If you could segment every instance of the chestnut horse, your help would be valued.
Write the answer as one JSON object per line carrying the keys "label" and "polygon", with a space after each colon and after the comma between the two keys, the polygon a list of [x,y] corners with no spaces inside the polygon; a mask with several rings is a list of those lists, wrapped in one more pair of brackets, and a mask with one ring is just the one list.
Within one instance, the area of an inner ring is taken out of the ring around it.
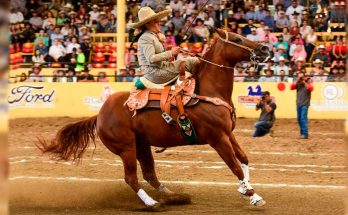
{"label": "chestnut horse", "polygon": [[[187,145],[180,132],[179,126],[168,125],[161,116],[160,109],[140,110],[134,118],[132,114],[124,104],[129,96],[129,92],[119,92],[110,96],[102,107],[98,115],[66,126],[59,130],[55,138],[49,143],[42,139],[39,142],[38,146],[42,152],[54,154],[58,159],[66,160],[70,159],[79,160],[84,153],[90,142],[94,142],[97,135],[108,149],[115,154],[120,156],[123,162],[126,182],[137,194],[147,207],[154,209],[160,207],[159,203],[148,195],[140,186],[137,176],[137,159],[140,164],[144,179],[159,192],[168,196],[175,194],[157,180],[151,146],[162,147],[171,147]],[[195,129],[200,144],[209,144],[216,151],[239,180],[240,184],[238,191],[250,200],[251,205],[262,206],[266,203],[260,196],[255,193],[249,182],[248,158],[237,142],[232,132],[235,126],[235,120],[229,109],[224,106],[216,106],[212,103],[201,101],[198,105],[185,109]],[[202,59],[194,75],[199,83],[195,92],[202,96],[219,98],[232,105],[231,97],[233,88],[234,72],[233,68],[237,62],[252,60],[257,61],[267,59],[269,51],[267,47],[233,33],[230,33],[217,29],[218,39]],[[173,110],[173,118],[177,118],[178,112]]]}

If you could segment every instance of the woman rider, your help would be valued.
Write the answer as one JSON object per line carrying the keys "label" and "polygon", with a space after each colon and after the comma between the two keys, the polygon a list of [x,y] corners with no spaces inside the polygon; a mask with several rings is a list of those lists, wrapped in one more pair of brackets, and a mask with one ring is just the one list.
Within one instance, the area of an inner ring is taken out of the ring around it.
{"label": "woman rider", "polygon": [[177,79],[179,75],[179,67],[182,62],[185,62],[186,66],[186,71],[192,72],[195,64],[199,62],[198,57],[189,57],[184,59],[171,62],[171,58],[178,55],[180,52],[180,47],[172,47],[170,51],[165,51],[164,43],[160,39],[159,34],[161,33],[160,28],[159,21],[172,12],[170,10],[166,10],[156,13],[149,7],[144,7],[139,10],[138,14],[139,22],[130,24],[129,23],[128,27],[140,30],[140,34],[137,36],[138,40],[138,59],[140,68],[145,77],[142,77],[153,83],[165,85],[170,83]]}

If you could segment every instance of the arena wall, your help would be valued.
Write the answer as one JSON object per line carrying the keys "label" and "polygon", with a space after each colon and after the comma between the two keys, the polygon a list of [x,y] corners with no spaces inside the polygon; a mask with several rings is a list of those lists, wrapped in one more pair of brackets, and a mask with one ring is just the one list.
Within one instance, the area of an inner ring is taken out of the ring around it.
{"label": "arena wall", "polygon": [[[46,117],[83,117],[95,115],[109,95],[115,92],[124,91],[128,91],[133,85],[133,83],[19,83],[15,84],[10,84],[10,91],[8,96],[9,110],[9,118]],[[290,90],[290,83],[255,83],[235,83],[233,93],[233,101],[236,108],[237,117],[256,118],[259,116],[259,112],[255,111],[255,104],[260,97],[261,92],[266,90],[270,92],[277,105],[276,118],[296,118],[296,92]],[[309,117],[313,119],[343,119],[347,118],[348,102],[348,97],[345,83],[335,83],[325,82],[323,83],[315,83],[309,113]]]}

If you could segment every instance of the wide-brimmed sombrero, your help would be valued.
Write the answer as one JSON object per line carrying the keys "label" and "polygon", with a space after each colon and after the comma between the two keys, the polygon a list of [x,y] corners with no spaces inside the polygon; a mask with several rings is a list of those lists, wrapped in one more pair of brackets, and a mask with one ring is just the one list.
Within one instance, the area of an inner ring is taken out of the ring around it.
{"label": "wide-brimmed sombrero", "polygon": [[140,9],[138,13],[139,22],[135,23],[131,23],[127,25],[130,28],[138,29],[139,28],[145,24],[153,20],[165,18],[164,17],[171,13],[171,10],[166,10],[156,13],[149,7],[144,7]]}

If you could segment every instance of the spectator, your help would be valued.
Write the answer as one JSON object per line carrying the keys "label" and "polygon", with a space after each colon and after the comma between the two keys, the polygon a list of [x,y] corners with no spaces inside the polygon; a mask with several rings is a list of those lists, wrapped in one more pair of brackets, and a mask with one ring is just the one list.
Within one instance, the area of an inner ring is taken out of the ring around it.
{"label": "spectator", "polygon": [[97,5],[93,5],[92,7],[92,11],[89,12],[91,24],[97,24],[97,23],[99,16],[99,7]]}
{"label": "spectator", "polygon": [[193,38],[195,42],[206,42],[209,36],[209,31],[206,26],[203,25],[203,21],[201,19],[197,19],[196,21],[197,25],[194,27],[193,32]]}
{"label": "spectator", "polygon": [[42,28],[45,30],[47,30],[51,24],[52,25],[55,26],[56,24],[56,18],[55,18],[53,13],[51,12],[53,11],[48,11],[47,14],[47,18],[43,21]]}
{"label": "spectator", "polygon": [[34,42],[34,41],[36,37],[35,32],[30,23],[26,23],[28,24],[25,24],[25,28],[23,32],[22,33],[23,40],[24,44],[26,42]]}
{"label": "spectator", "polygon": [[250,19],[254,21],[258,20],[257,19],[256,12],[255,13],[255,8],[252,4],[249,8],[249,10],[245,15],[245,19],[250,20]]}
{"label": "spectator", "polygon": [[290,31],[290,35],[294,37],[298,35],[300,33],[300,29],[297,21],[295,21],[291,23]]}
{"label": "spectator", "polygon": [[281,46],[284,47],[282,48],[286,50],[286,53],[289,49],[289,45],[285,40],[284,42],[284,38],[283,35],[279,35],[278,37],[278,41],[274,44],[274,47],[278,49],[280,45]]}
{"label": "spectator", "polygon": [[330,19],[331,23],[344,23],[345,21],[345,2],[343,1],[340,3],[339,1],[335,1],[335,2],[331,10],[331,17]]}
{"label": "spectator", "polygon": [[258,78],[256,74],[255,68],[254,67],[250,67],[252,68],[249,68],[248,72],[248,76],[246,77],[245,77],[244,81],[247,82],[258,82]]}
{"label": "spectator", "polygon": [[247,39],[257,42],[260,41],[259,36],[256,31],[256,28],[251,28],[251,34],[249,34],[247,35]]}
{"label": "spectator", "polygon": [[327,81],[330,82],[339,82],[340,80],[339,72],[339,68],[336,66],[332,68],[328,77]]}
{"label": "spectator", "polygon": [[347,50],[346,45],[346,39],[344,36],[343,39],[337,38],[336,41],[335,45],[333,45],[330,52],[331,54],[331,62],[336,65],[340,61],[344,61],[346,58],[346,54]]}
{"label": "spectator", "polygon": [[44,79],[41,74],[41,70],[42,70],[40,66],[36,64],[32,67],[32,71],[29,76],[29,82],[43,82],[44,80]]}
{"label": "spectator", "polygon": [[302,20],[300,16],[299,17],[300,13],[296,12],[294,12],[289,20],[290,26],[293,25],[294,22],[296,22],[299,27],[302,23]]}
{"label": "spectator", "polygon": [[248,22],[248,24],[244,26],[242,30],[244,36],[245,35],[251,34],[251,29],[256,27],[254,25],[254,24],[252,19],[249,19]]}
{"label": "spectator", "polygon": [[[18,82],[26,82],[27,80],[27,75],[25,73],[21,73],[20,77]],[[337,71],[338,71],[338,70],[337,69]]]}
{"label": "spectator", "polygon": [[281,58],[284,59],[284,58],[288,59],[287,56],[287,52],[284,46],[283,45],[279,45],[277,49],[275,49],[274,60],[277,64],[279,62]]}
{"label": "spectator", "polygon": [[255,129],[256,129],[253,134],[253,137],[260,137],[265,135],[270,132],[270,131],[274,124],[275,120],[275,116],[274,112],[276,109],[276,105],[272,100],[268,91],[264,91],[266,92],[262,92],[262,98],[258,102],[256,105],[256,111],[260,110],[261,108],[261,113],[258,121],[254,125]]}
{"label": "spectator", "polygon": [[244,18],[244,13],[242,8],[240,7],[238,7],[237,10],[237,12],[233,14],[233,18],[238,22],[236,23],[246,23],[246,20]]}
{"label": "spectator", "polygon": [[35,44],[38,44],[39,40],[41,39],[45,46],[48,47],[49,45],[49,37],[47,37],[44,30],[40,30],[39,36],[37,36],[35,40]]}
{"label": "spectator", "polygon": [[43,43],[43,39],[41,38],[39,38],[38,42],[39,43],[35,45],[35,53],[38,50],[40,53],[40,55],[43,55],[44,59],[46,59],[48,52],[48,47]]}
{"label": "spectator", "polygon": [[276,76],[280,75],[281,71],[283,71],[285,76],[288,76],[289,74],[289,68],[285,63],[285,58],[283,57],[279,57],[279,63],[275,68],[275,75],[278,75]]}
{"label": "spectator", "polygon": [[310,105],[311,93],[314,89],[312,84],[310,83],[310,79],[307,77],[305,77],[304,73],[299,73],[296,82],[292,83],[290,89],[292,90],[296,90],[297,92],[297,97],[296,101],[297,109],[297,118],[300,128],[301,139],[308,139],[308,109]]}
{"label": "spectator", "polygon": [[60,27],[57,26],[57,28],[56,26],[53,35],[52,33],[50,38],[52,42],[53,41],[58,40],[59,43],[60,41],[60,43],[64,41],[64,37],[62,33],[61,35],[61,31]]}
{"label": "spectator", "polygon": [[133,79],[130,77],[129,76],[128,72],[126,68],[122,68],[120,69],[120,73],[117,77],[117,82],[132,82]]}
{"label": "spectator", "polygon": [[84,69],[85,67],[86,62],[86,58],[80,47],[79,47],[75,49],[77,50],[76,62],[76,66],[75,70],[78,71],[80,71]]}
{"label": "spectator", "polygon": [[312,30],[311,26],[309,26],[307,21],[305,20],[304,20],[301,27],[300,28],[300,32],[302,36],[302,38],[306,38],[308,34],[309,35],[310,34]]}
{"label": "spectator", "polygon": [[266,15],[264,19],[265,25],[269,27],[270,29],[274,30],[275,25],[274,24],[275,20],[274,22],[274,17],[272,16],[270,11],[268,10],[266,10]]}
{"label": "spectator", "polygon": [[68,17],[66,17],[65,11],[61,11],[60,10],[59,15],[56,21],[56,25],[59,26],[59,27],[65,25],[63,24],[67,22],[69,23],[70,21]]}
{"label": "spectator", "polygon": [[99,16],[99,20],[97,21],[97,25],[96,32],[99,33],[112,33],[113,31],[112,25],[110,21],[107,19],[106,14],[106,13],[102,11],[103,12],[100,12]]}
{"label": "spectator", "polygon": [[273,71],[275,70],[267,69],[265,71],[266,75],[259,78],[259,82],[276,82],[276,79],[273,75]]}
{"label": "spectator", "polygon": [[204,25],[207,26],[208,30],[211,32],[213,32],[215,27],[215,22],[214,20],[209,13],[205,13],[204,18]]}
{"label": "spectator", "polygon": [[[272,47],[277,41],[277,40],[276,36],[272,33],[270,32],[270,28],[267,26],[265,26],[264,29],[264,34],[260,36],[260,40],[263,41],[265,41],[265,37],[268,36],[270,44],[272,44]],[[273,48],[269,49],[272,50],[272,49]]]}
{"label": "spectator", "polygon": [[52,46],[51,46],[49,50],[50,62],[67,62],[66,54],[66,50],[65,49],[60,43],[58,39],[55,39]]}
{"label": "spectator", "polygon": [[346,71],[345,66],[340,66],[339,69],[339,73],[340,81],[342,82],[346,82]]}
{"label": "spectator", "polygon": [[33,17],[30,18],[29,22],[32,26],[35,31],[36,32],[37,32],[41,29],[43,25],[43,21],[41,17],[37,15],[39,14],[38,13],[37,11],[33,11],[33,13],[32,11]]}
{"label": "spectator", "polygon": [[312,57],[313,61],[317,60],[315,59],[319,59],[324,62],[324,67],[327,67],[329,64],[329,59],[327,54],[326,53],[326,49],[324,45],[320,45],[318,48],[319,51],[313,55],[313,59]]}
{"label": "spectator", "polygon": [[90,38],[89,36],[85,36],[83,39],[83,43],[81,45],[81,49],[85,56],[86,60],[86,62],[89,62],[90,55],[92,47],[91,43]]}
{"label": "spectator", "polygon": [[247,75],[244,70],[243,66],[239,63],[238,62],[235,66],[234,71],[234,81],[237,82],[244,82],[245,78]]}
{"label": "spectator", "polygon": [[295,61],[299,58],[304,59],[306,59],[307,55],[306,51],[305,50],[303,45],[301,44],[297,44],[296,48],[293,55],[291,59],[291,61]]}
{"label": "spectator", "polygon": [[109,78],[107,77],[105,72],[103,71],[102,71],[98,73],[97,82],[109,82]]}
{"label": "spectator", "polygon": [[184,6],[182,1],[180,0],[171,0],[170,3],[170,7],[172,11],[179,11],[180,15],[183,14],[183,8],[184,10],[183,6]]}
{"label": "spectator", "polygon": [[290,43],[291,41],[292,35],[290,33],[289,28],[285,27],[284,29],[283,27],[282,34],[284,42]]}
{"label": "spectator", "polygon": [[314,82],[325,82],[327,79],[328,73],[324,70],[323,66],[323,62],[319,59],[317,59],[312,63],[314,64],[314,68],[310,71],[310,75],[313,76],[314,76],[313,79]]}
{"label": "spectator", "polygon": [[277,82],[288,82],[288,77],[285,72],[284,70],[280,70],[279,75],[277,78]]}
{"label": "spectator", "polygon": [[83,69],[83,73],[79,76],[78,81],[81,82],[95,82],[94,77],[93,75],[89,74],[89,70],[86,66],[84,71]]}
{"label": "spectator", "polygon": [[178,32],[183,28],[185,24],[185,20],[184,19],[181,15],[179,10],[174,12],[174,16],[171,21],[174,25],[175,27],[175,31]]}
{"label": "spectator", "polygon": [[300,58],[297,58],[296,62],[295,60],[295,65],[293,65],[292,69],[291,67],[291,72],[290,76],[294,76],[295,77],[300,73],[306,74],[305,62],[304,59]]}
{"label": "spectator", "polygon": [[187,0],[185,5],[186,7],[186,15],[190,16],[193,10],[195,9],[196,5],[194,0]]}
{"label": "spectator", "polygon": [[279,17],[281,12],[283,12],[285,15],[285,9],[283,4],[281,4],[279,3],[275,5],[274,20],[277,21]]}
{"label": "spectator", "polygon": [[259,24],[259,26],[256,31],[257,31],[257,33],[260,37],[262,37],[260,36],[265,34],[264,27],[265,29],[265,25],[264,21],[261,21]]}
{"label": "spectator", "polygon": [[76,50],[80,48],[80,44],[78,43],[76,42],[78,42],[76,37],[72,37],[71,42],[72,43],[69,43],[66,49],[68,54],[71,54],[73,50],[74,47]]}
{"label": "spectator", "polygon": [[69,22],[65,22],[62,28],[61,29],[61,34],[65,37],[63,38],[68,38],[68,37],[71,27]]}
{"label": "spectator", "polygon": [[10,11],[10,17],[9,15],[10,23],[13,24],[18,23],[22,23],[24,21],[24,17],[22,12],[16,8],[11,8]]}
{"label": "spectator", "polygon": [[72,68],[68,68],[66,76],[67,80],[67,82],[76,82],[77,79],[75,75],[75,70]]}
{"label": "spectator", "polygon": [[[266,12],[263,4],[262,4],[260,5],[259,6],[258,12],[257,10],[256,14],[256,18],[258,22],[263,21],[264,21],[266,16]],[[266,23],[265,24],[267,27]]]}
{"label": "spectator", "polygon": [[289,21],[287,17],[286,18],[285,13],[284,11],[280,11],[279,13],[279,17],[277,18],[276,23],[275,22],[276,27],[275,31],[278,32],[282,32],[285,27],[289,27]]}
{"label": "spectator", "polygon": [[306,50],[307,56],[306,61],[309,61],[310,57],[311,57],[317,41],[317,37],[314,33],[314,31],[312,28],[309,33],[306,37]]}
{"label": "spectator", "polygon": [[292,0],[291,6],[287,8],[286,13],[286,14],[290,19],[291,20],[293,19],[293,15],[295,12],[299,14],[302,14],[302,12],[304,9],[305,8],[301,5],[298,5],[298,1],[296,0]]}
{"label": "spectator", "polygon": [[32,57],[32,62],[38,65],[41,65],[45,63],[44,56],[40,51],[39,49],[36,49],[33,56]]}
{"label": "spectator", "polygon": [[58,73],[57,78],[57,82],[67,82],[67,78],[65,76],[65,71],[63,70],[59,70]]}

